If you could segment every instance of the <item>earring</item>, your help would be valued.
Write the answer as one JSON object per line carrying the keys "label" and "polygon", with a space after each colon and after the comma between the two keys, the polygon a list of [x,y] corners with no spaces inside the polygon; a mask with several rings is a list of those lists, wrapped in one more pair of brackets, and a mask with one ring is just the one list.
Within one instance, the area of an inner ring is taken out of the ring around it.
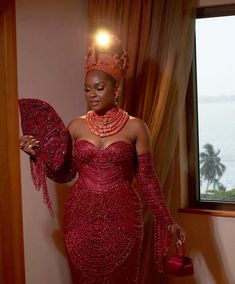
{"label": "earring", "polygon": [[121,86],[120,81],[118,81],[115,86],[115,99],[117,102],[117,98],[120,96],[121,90]]}
{"label": "earring", "polygon": [[118,97],[115,96],[115,104],[117,107],[118,103]]}

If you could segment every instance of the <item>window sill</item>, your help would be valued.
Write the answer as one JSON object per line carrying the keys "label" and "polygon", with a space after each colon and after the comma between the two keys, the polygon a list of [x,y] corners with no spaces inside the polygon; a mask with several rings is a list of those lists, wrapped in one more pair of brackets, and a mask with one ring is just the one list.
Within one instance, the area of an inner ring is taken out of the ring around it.
{"label": "window sill", "polygon": [[180,213],[186,213],[195,214],[206,215],[213,216],[224,217],[228,217],[235,218],[235,211],[216,210],[198,208],[182,208],[177,211]]}

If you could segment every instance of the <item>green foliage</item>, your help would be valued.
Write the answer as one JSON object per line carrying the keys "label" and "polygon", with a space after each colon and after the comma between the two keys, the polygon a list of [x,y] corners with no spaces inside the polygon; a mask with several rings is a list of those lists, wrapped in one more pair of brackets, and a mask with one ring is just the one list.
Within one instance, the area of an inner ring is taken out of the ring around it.
{"label": "green foliage", "polygon": [[210,200],[227,201],[235,201],[235,188],[232,188],[234,189],[228,191],[220,190],[214,190],[216,189],[208,190],[206,194],[201,194],[201,199],[204,200]]}

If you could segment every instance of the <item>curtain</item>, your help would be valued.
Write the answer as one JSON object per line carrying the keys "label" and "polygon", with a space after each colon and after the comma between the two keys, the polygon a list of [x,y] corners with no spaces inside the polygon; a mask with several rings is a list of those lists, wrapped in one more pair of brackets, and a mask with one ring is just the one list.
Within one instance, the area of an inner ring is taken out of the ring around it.
{"label": "curtain", "polygon": [[[194,24],[197,4],[197,0],[179,0],[175,1],[169,0],[88,0],[88,24],[91,31],[95,26],[104,25],[109,27],[121,38],[122,42],[128,53],[130,65],[127,76],[123,97],[123,106],[131,115],[139,117],[145,121],[150,130],[154,160],[157,172],[165,193],[168,206],[175,209],[176,205],[172,198],[174,188],[180,188],[181,181],[180,176],[181,156],[185,156],[180,147],[179,136],[185,118],[184,111],[186,90],[191,66],[194,40]],[[152,266],[151,251],[151,237],[150,216],[146,215],[146,227],[141,268],[141,283],[154,283],[158,278]],[[162,279],[160,283],[165,283],[166,279]]]}

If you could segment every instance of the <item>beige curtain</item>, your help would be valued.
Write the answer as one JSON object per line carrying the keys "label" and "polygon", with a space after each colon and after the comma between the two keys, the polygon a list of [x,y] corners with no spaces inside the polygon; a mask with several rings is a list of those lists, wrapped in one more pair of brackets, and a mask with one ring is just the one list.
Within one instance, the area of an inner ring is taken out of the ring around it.
{"label": "beige curtain", "polygon": [[[174,187],[180,188],[180,164],[179,131],[184,121],[184,114],[185,98],[192,57],[194,37],[194,25],[197,0],[179,0],[175,1],[169,0],[115,0],[111,1],[105,0],[89,0],[88,13],[90,28],[100,24],[108,25],[120,37],[128,52],[130,65],[125,86],[123,107],[131,114],[143,119],[149,127],[152,141],[152,147],[156,169],[165,193],[168,205],[175,208],[171,198]],[[152,266],[151,251],[151,234],[150,226],[146,225],[146,231],[142,261],[140,283],[155,283],[158,278]],[[150,222],[146,215],[146,224]],[[160,283],[165,283],[166,279],[162,279]]]}

